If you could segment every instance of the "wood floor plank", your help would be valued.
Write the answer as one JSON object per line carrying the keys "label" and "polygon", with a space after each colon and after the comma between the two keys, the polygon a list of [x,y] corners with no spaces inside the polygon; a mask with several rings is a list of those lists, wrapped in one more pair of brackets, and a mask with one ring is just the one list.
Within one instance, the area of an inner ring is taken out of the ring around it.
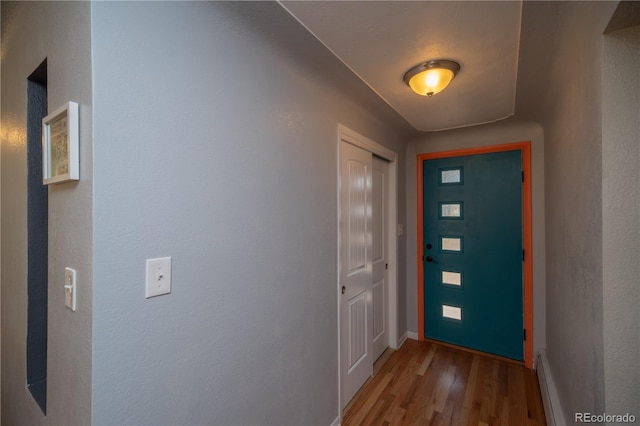
{"label": "wood floor plank", "polygon": [[536,376],[534,372],[514,363],[430,342],[420,342],[409,340],[398,350],[382,356],[383,365],[376,365],[374,375],[348,406],[343,417],[343,425],[416,425],[461,426],[468,425],[509,426],[516,425],[545,426],[545,420]]}
{"label": "wood floor plank", "polygon": [[476,356],[474,356],[472,361],[471,370],[467,384],[464,399],[463,406],[468,409],[472,408],[472,405],[474,398],[475,389],[477,385],[477,379],[480,359]]}
{"label": "wood floor plank", "polygon": [[501,400],[500,421],[501,425],[507,426],[509,425],[508,420],[509,422],[509,402],[508,398],[505,393],[505,395],[501,396]]}
{"label": "wood floor plank", "polygon": [[422,363],[422,364],[417,374],[423,377],[432,360],[435,353],[436,347],[435,345],[431,345],[431,347],[428,352]]}
{"label": "wood floor plank", "polygon": [[516,366],[509,366],[509,386],[508,391],[509,395],[509,422],[514,423],[512,424],[526,425],[527,421],[527,415],[525,385],[521,369]]}
{"label": "wood floor plank", "polygon": [[420,365],[419,358],[420,353],[416,352],[414,355],[406,360],[406,364],[397,381],[392,386],[390,390],[391,395],[398,400],[402,400],[418,375],[416,373]]}
{"label": "wood floor plank", "polygon": [[394,406],[393,408],[389,410],[384,419],[384,421],[391,425],[396,425],[401,424],[403,418],[405,417],[407,410],[403,408],[398,406]]}
{"label": "wood floor plank", "polygon": [[369,393],[363,393],[362,396],[366,396],[363,403],[352,419],[350,419],[351,423],[349,424],[359,425],[369,413],[373,407],[378,401],[380,395],[391,381],[393,379],[393,375],[390,373],[385,373],[383,377],[379,382],[375,384],[375,388]]}
{"label": "wood floor plank", "polygon": [[390,404],[388,400],[384,399],[379,399],[365,418],[362,423],[364,425],[376,425],[381,424],[384,420],[385,413],[388,409]]}
{"label": "wood floor plank", "polygon": [[428,409],[427,418],[432,419],[434,412],[441,413],[443,412],[449,393],[452,384],[455,376],[455,366],[451,365],[447,370],[441,374],[434,393],[434,397],[432,402]]}

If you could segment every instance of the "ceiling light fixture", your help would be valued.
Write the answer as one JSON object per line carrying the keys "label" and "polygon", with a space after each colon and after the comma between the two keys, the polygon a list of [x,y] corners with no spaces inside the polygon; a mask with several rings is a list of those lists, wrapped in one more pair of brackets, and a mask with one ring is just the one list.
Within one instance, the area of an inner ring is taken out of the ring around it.
{"label": "ceiling light fixture", "polygon": [[454,61],[446,60],[431,60],[415,66],[405,73],[404,80],[411,88],[417,94],[430,97],[444,90],[457,74],[460,69],[460,65]]}

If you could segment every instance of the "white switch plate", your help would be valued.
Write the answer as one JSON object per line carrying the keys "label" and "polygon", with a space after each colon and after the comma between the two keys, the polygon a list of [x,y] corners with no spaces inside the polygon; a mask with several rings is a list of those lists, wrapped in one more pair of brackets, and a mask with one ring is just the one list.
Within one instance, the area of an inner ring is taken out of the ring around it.
{"label": "white switch plate", "polygon": [[65,306],[75,312],[77,310],[76,299],[76,272],[73,268],[65,267],[65,280],[64,284],[65,298]]}
{"label": "white switch plate", "polygon": [[148,298],[161,295],[166,294],[171,292],[171,257],[163,257],[165,258],[147,259],[146,262],[146,277],[145,298]]}

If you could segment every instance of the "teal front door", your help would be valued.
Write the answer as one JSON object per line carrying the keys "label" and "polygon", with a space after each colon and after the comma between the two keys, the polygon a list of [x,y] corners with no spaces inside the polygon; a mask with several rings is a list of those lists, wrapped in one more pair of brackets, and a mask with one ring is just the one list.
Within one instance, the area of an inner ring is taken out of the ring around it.
{"label": "teal front door", "polygon": [[523,236],[522,193],[522,154],[520,150],[427,160],[423,161],[424,301],[425,337],[517,360],[523,360]]}

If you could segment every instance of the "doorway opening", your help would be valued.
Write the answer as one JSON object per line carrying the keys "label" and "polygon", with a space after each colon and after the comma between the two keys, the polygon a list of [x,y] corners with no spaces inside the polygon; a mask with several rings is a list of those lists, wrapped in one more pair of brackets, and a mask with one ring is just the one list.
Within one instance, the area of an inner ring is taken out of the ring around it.
{"label": "doorway opening", "polygon": [[[425,340],[425,263],[431,264],[429,258],[433,254],[428,252],[424,245],[431,242],[424,241],[424,231],[426,225],[424,221],[424,186],[423,163],[428,160],[442,159],[496,153],[516,150],[521,152],[522,166],[522,239],[523,258],[522,265],[523,318],[524,362],[527,367],[531,369],[533,362],[533,332],[532,245],[531,186],[531,157],[530,142],[515,143],[451,151],[417,155],[417,185],[418,231],[417,235],[418,273],[418,340]],[[458,311],[454,309],[448,309],[445,313],[456,318],[447,320],[458,322]],[[443,172],[451,174],[445,166]],[[444,242],[449,244],[449,239]],[[447,281],[451,278],[446,276]],[[445,207],[449,208],[448,203]]]}
{"label": "doorway opening", "polygon": [[27,387],[45,416],[46,414],[47,386],[47,335],[48,313],[48,188],[43,185],[42,160],[42,120],[47,114],[47,59],[27,78],[27,231],[28,235],[27,272],[27,313]]}

